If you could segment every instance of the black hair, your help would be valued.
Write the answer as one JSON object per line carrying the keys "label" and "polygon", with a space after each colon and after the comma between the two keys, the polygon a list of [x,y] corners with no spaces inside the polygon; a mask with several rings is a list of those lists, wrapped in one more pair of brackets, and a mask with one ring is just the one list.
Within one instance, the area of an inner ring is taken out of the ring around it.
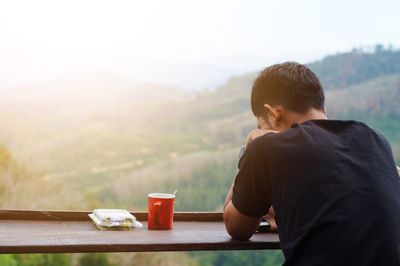
{"label": "black hair", "polygon": [[268,104],[272,106],[277,105],[281,105],[291,111],[304,114],[312,108],[319,110],[324,111],[325,107],[325,98],[322,86],[318,78],[307,66],[294,62],[287,62],[279,64],[273,65],[263,70],[255,80],[252,87],[251,98],[251,106],[254,116],[263,116],[264,104]]}

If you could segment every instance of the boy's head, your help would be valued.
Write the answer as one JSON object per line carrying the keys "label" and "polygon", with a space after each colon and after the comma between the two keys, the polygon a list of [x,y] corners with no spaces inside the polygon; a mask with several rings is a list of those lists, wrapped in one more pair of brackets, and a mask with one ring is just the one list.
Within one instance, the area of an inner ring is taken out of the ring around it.
{"label": "boy's head", "polygon": [[293,62],[287,62],[280,64],[272,65],[261,72],[254,82],[251,95],[251,106],[253,113],[263,128],[263,123],[274,129],[280,130],[285,129],[290,126],[290,120],[301,120],[302,117],[306,117],[311,112],[320,112],[325,114],[325,99],[323,90],[318,78],[307,66]]}

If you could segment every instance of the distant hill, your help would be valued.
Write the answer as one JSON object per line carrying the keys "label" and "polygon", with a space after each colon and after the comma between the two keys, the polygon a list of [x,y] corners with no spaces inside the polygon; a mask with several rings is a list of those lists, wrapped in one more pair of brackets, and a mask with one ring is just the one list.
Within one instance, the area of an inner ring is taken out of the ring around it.
{"label": "distant hill", "polygon": [[[206,180],[224,180],[227,186],[235,173],[237,152],[238,148],[243,142],[247,134],[256,124],[255,120],[250,111],[249,104],[250,91],[252,82],[256,74],[252,73],[230,79],[225,85],[212,92],[200,94],[195,98],[181,103],[169,112],[174,118],[170,120],[167,116],[159,126],[169,128],[164,131],[164,136],[180,130],[191,135],[193,139],[176,139],[176,143],[170,147],[188,145],[188,141],[192,144],[196,143],[196,148],[192,150],[187,150],[173,158],[164,157],[168,163],[157,167],[157,171],[171,178],[165,180],[176,180],[172,184],[166,181],[163,185],[171,191],[179,182],[179,190],[186,194],[189,190],[192,195],[201,195],[208,200],[207,194],[212,188],[203,187]],[[328,116],[332,119],[351,119],[360,120],[381,131],[391,142],[395,156],[400,164],[400,91],[400,74],[390,74],[377,77],[372,79],[368,78],[358,83],[339,90],[326,90]],[[125,202],[125,196],[136,202],[133,198],[143,190],[150,190],[152,182],[147,183],[142,180],[151,180],[156,174],[152,164],[140,171],[140,175],[134,172],[127,175],[122,175],[117,181],[113,181],[114,190],[108,191],[116,201]],[[201,209],[213,210],[209,201],[204,200],[195,202],[199,205],[176,206],[182,210]],[[183,174],[177,170],[180,164],[186,169],[189,164],[194,165],[192,174]],[[187,162],[188,154],[198,154],[197,160],[202,162],[201,164]],[[209,154],[221,154],[222,151],[231,152],[231,156],[212,156]],[[225,191],[221,188],[219,197],[221,205]],[[179,110],[180,116],[174,115],[174,110]],[[197,185],[197,190],[192,189],[193,184]],[[200,177],[202,181],[198,181]]]}
{"label": "distant hill", "polygon": [[382,45],[377,44],[373,51],[366,51],[362,49],[354,49],[348,52],[331,55],[325,57],[321,60],[308,64],[311,69],[319,76],[325,89],[329,90],[334,89],[341,89],[386,75],[396,74],[400,73],[400,50],[395,50],[391,47],[386,48]]}
{"label": "distant hill", "polygon": [[[163,90],[162,86],[129,85],[129,82],[119,81],[120,86],[107,91],[115,78],[105,75],[97,82],[80,82],[82,90],[87,87],[93,92],[93,98],[79,99],[79,92],[62,92],[60,101],[57,93],[53,93],[46,99],[55,100],[54,109],[46,107],[37,108],[41,100],[27,93],[27,104],[16,105],[24,108],[20,111],[6,108],[12,106],[12,100],[1,106],[0,122],[2,126],[0,139],[9,146],[13,154],[24,154],[30,163],[43,166],[45,173],[42,178],[48,183],[62,185],[64,193],[73,195],[70,205],[94,207],[100,205],[116,206],[132,198],[132,194],[141,197],[147,192],[152,190],[152,182],[159,172],[166,177],[158,185],[159,189],[175,189],[176,184],[186,184],[188,191],[181,187],[181,194],[187,194],[197,176],[207,175],[209,180],[199,192],[207,194],[208,186],[216,179],[222,178],[224,184],[228,184],[235,173],[237,150],[242,144],[248,132],[257,125],[250,110],[249,101],[251,85],[257,73],[250,73],[245,75],[234,77],[216,90],[189,95],[173,89]],[[399,116],[400,74],[382,74],[374,77],[360,76],[353,85],[326,91],[329,118],[352,119],[361,120],[383,132],[391,141],[397,160],[400,160],[400,120]],[[321,80],[329,80],[335,73],[330,71],[331,61],[344,62],[346,55],[350,55],[355,51],[331,56],[309,66],[319,65]],[[177,206],[183,210],[193,209],[212,210],[220,207],[222,200],[218,201],[196,201],[196,205]],[[372,53],[356,52],[379,62],[387,60],[387,53],[396,55],[397,51],[378,50]],[[219,190],[217,198],[223,198],[226,189],[223,185]],[[51,201],[47,207],[57,207],[58,202]],[[72,111],[64,115],[58,111],[63,109]],[[87,106],[82,117],[80,111],[82,106]],[[136,96],[146,101],[135,101]],[[176,181],[170,184],[171,177]],[[125,187],[120,192],[118,187]],[[179,168],[186,169],[183,173]]]}

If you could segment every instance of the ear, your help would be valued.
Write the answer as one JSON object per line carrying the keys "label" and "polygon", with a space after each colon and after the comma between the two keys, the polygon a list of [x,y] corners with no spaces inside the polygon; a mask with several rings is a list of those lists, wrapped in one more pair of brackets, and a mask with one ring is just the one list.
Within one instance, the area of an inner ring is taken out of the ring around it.
{"label": "ear", "polygon": [[283,110],[282,106],[271,107],[269,104],[264,104],[264,107],[266,111],[270,116],[272,120],[272,121],[275,125],[279,125],[282,119],[282,114]]}

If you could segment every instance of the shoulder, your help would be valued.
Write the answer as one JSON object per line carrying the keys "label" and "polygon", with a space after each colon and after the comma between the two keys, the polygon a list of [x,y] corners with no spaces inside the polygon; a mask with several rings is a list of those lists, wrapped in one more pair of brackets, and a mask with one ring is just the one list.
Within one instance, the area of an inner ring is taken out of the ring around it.
{"label": "shoulder", "polygon": [[373,142],[377,143],[386,147],[390,147],[389,143],[385,136],[378,130],[371,127],[365,123],[360,121],[354,120],[326,120],[324,121],[320,120],[312,121],[312,123],[319,126],[334,132],[345,135],[350,135],[354,138],[358,138],[361,140]]}
{"label": "shoulder", "polygon": [[300,124],[294,124],[291,129],[306,130],[317,130],[328,131],[335,134],[374,134],[378,135],[383,138],[383,135],[376,130],[371,128],[366,124],[360,121],[352,120],[340,120],[325,119],[321,120],[312,120],[306,121]]}
{"label": "shoulder", "polygon": [[343,121],[341,122],[346,123],[350,126],[352,126],[354,131],[357,132],[357,131],[361,133],[362,134],[367,134],[371,136],[371,137],[382,141],[383,142],[388,143],[387,139],[386,138],[383,134],[382,132],[381,132],[377,129],[373,128],[366,124],[360,121],[350,120],[346,121]]}

